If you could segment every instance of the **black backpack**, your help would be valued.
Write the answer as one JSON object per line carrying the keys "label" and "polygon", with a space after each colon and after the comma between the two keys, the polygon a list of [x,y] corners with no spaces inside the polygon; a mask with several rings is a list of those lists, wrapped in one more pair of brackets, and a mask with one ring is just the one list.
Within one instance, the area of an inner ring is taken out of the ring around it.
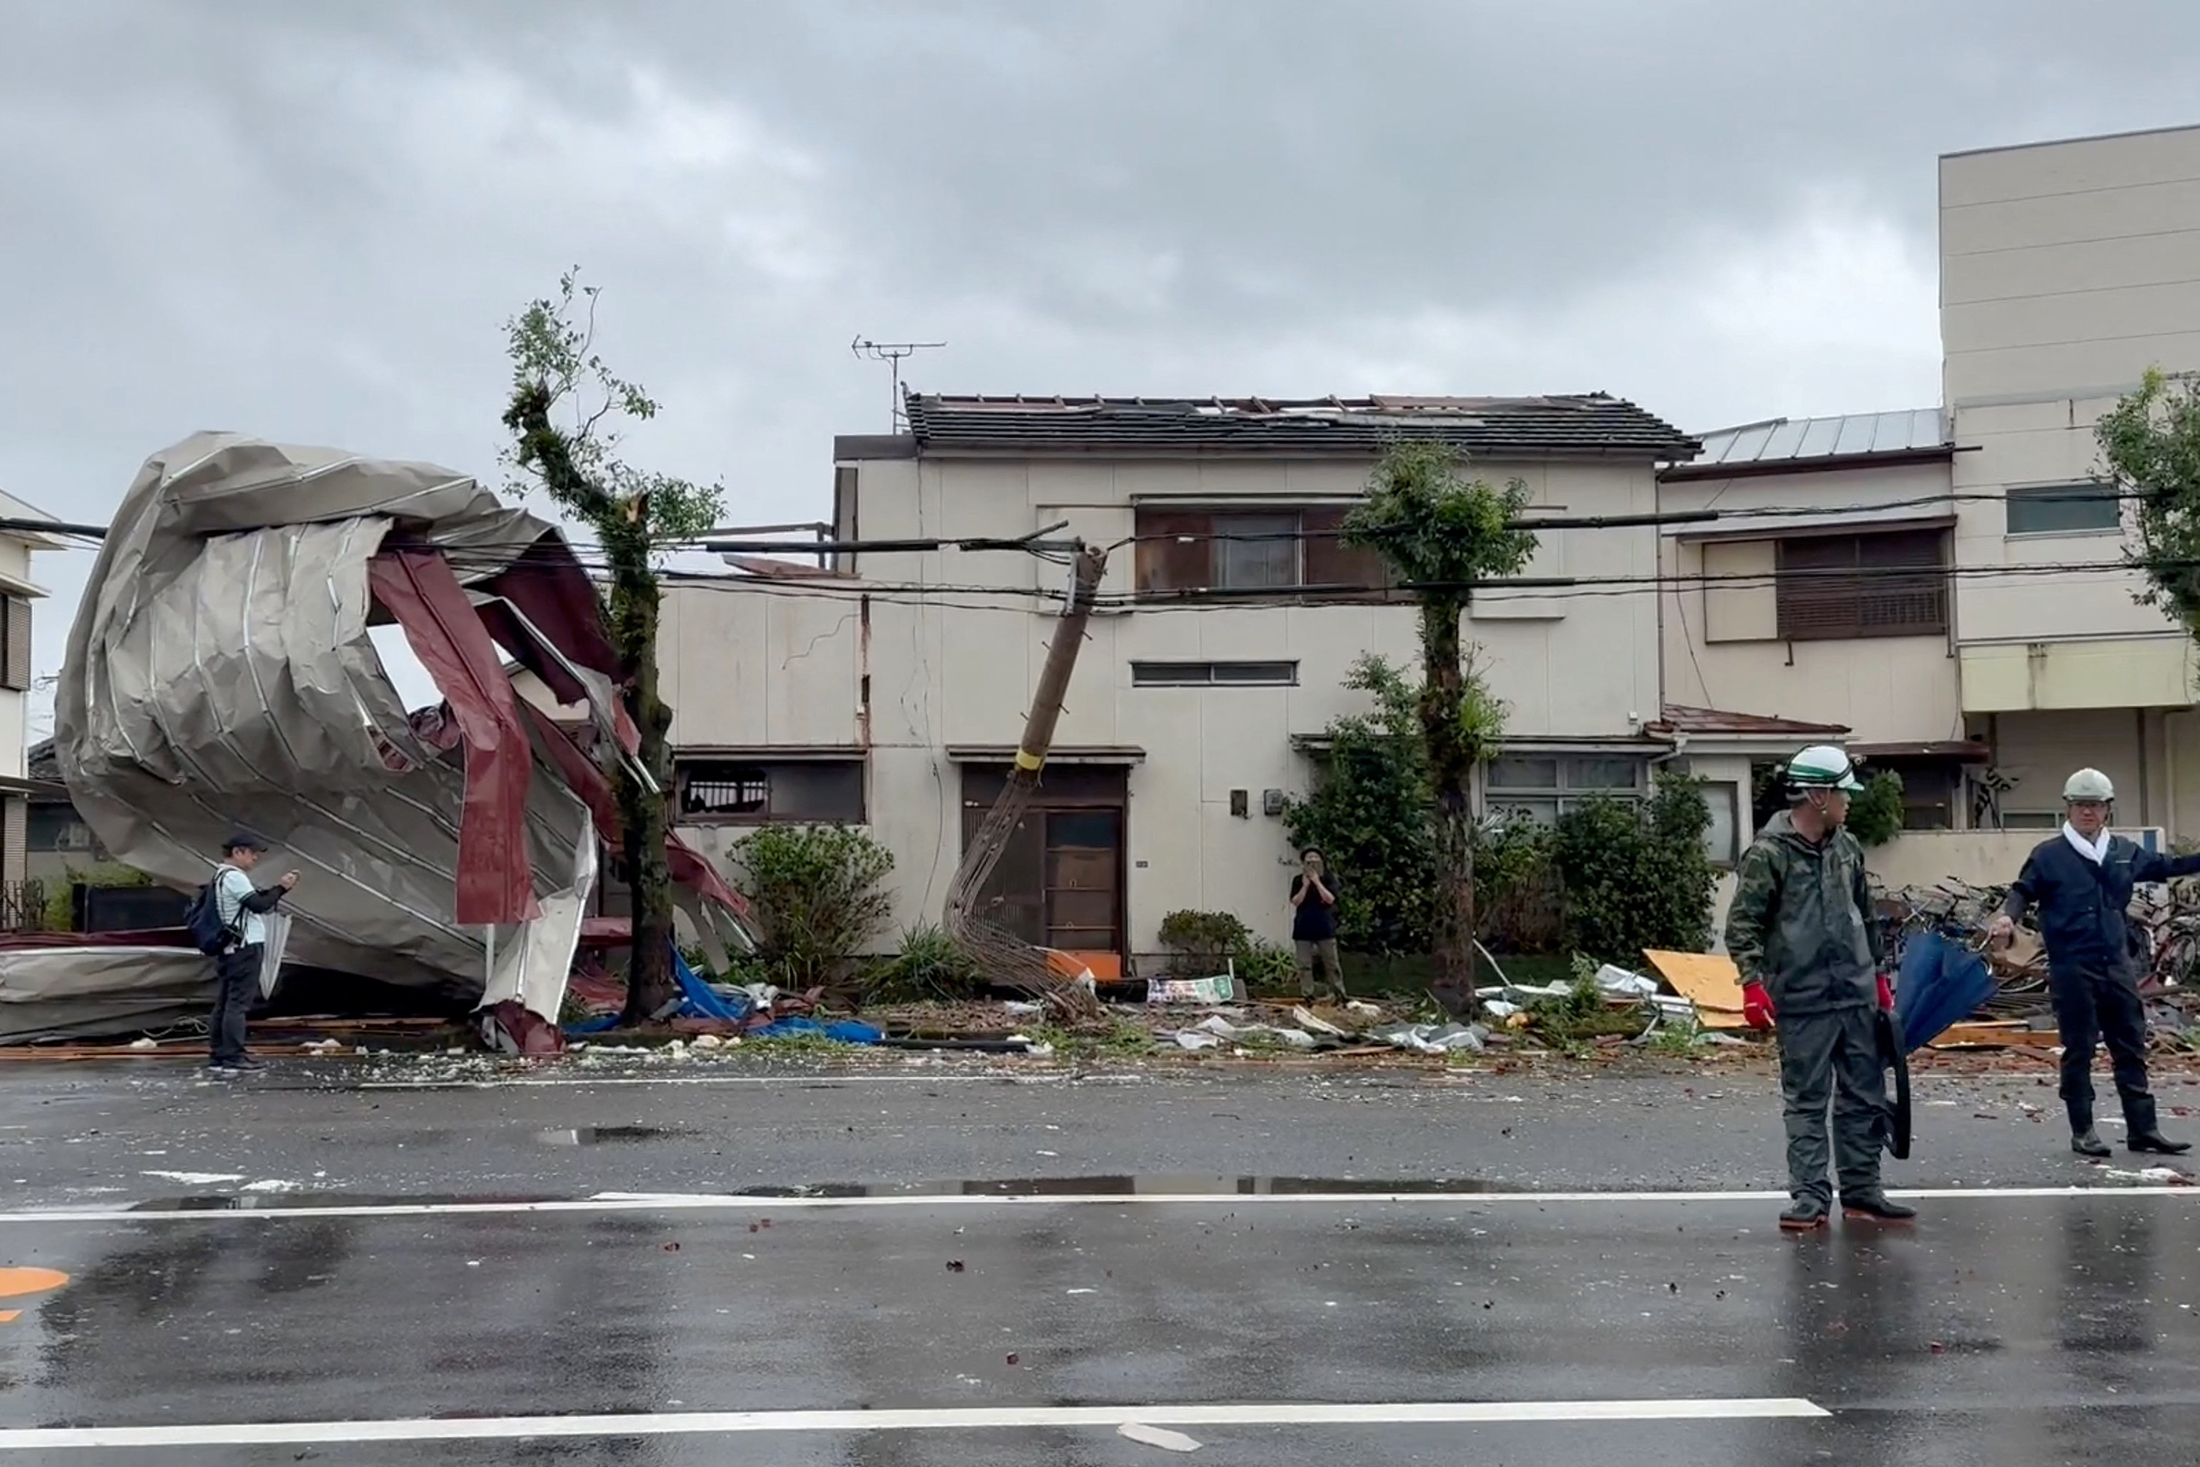
{"label": "black backpack", "polygon": [[185,914],[185,923],[194,944],[201,953],[210,956],[220,956],[238,945],[241,935],[236,927],[222,922],[217,890],[220,879],[218,874],[216,880],[203,886]]}

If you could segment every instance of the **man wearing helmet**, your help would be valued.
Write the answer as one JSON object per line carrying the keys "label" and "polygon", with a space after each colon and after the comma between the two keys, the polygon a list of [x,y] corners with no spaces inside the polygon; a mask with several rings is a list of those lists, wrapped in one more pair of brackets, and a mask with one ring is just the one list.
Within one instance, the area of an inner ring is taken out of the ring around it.
{"label": "man wearing helmet", "polygon": [[2112,1154],[2094,1130],[2092,1064],[2097,1042],[2106,1040],[2132,1151],[2173,1155],[2190,1150],[2189,1143],[2170,1141],[2160,1133],[2145,1062],[2146,1022],[2127,911],[2135,884],[2200,873],[2200,856],[2164,857],[2108,832],[2115,792],[2111,780],[2099,770],[2086,768],[2070,776],[2063,793],[2067,817],[2059,835],[2033,850],[1989,932],[1993,943],[2006,944],[2028,909],[2036,906],[2049,963],[2050,988],[2063,1047],[2060,1090],[2073,1132],[2072,1149],[2083,1157],[2100,1158]]}
{"label": "man wearing helmet", "polygon": [[1790,808],[1769,821],[1740,863],[1724,939],[1744,983],[1745,1012],[1756,1027],[1777,1024],[1792,1202],[1781,1216],[1782,1228],[1805,1232],[1825,1225],[1833,1197],[1829,1182],[1828,1105],[1832,1108],[1831,1151],[1845,1213],[1895,1222],[1914,1217],[1914,1210],[1887,1198],[1878,1175],[1886,1112],[1877,1010],[1891,1007],[1891,991],[1879,972],[1882,948],[1860,845],[1843,827],[1851,794],[1861,788],[1845,750],[1815,745],[1796,754],[1784,771]]}

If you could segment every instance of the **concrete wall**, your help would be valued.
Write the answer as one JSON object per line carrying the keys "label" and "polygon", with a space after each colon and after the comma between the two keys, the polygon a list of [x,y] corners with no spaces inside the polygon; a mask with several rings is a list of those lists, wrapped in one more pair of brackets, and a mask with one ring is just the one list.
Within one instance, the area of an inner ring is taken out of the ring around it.
{"label": "concrete wall", "polygon": [[2200,286],[2191,264],[2200,254],[2200,127],[1946,156],[1939,167],[1945,400],[1957,408],[1976,399],[2109,388],[2136,380],[2137,369],[2153,361],[2172,371],[2200,368]]}
{"label": "concrete wall", "polygon": [[1974,886],[2005,885],[2016,877],[2030,851],[2053,832],[2043,831],[1923,831],[1906,833],[1867,853],[1867,870],[1884,888],[1929,887],[1951,880]]}
{"label": "concrete wall", "polygon": [[1988,496],[1960,505],[1956,549],[1961,566],[2063,568],[2055,574],[1969,576],[1961,582],[1957,608],[1967,711],[2189,704],[2189,671],[2179,649],[2150,644],[2175,639],[2165,617],[2132,601],[2137,578],[2115,566],[2124,542],[2120,530],[2011,537],[2000,495],[2013,488],[2087,481],[2099,466],[2092,425],[2152,365],[2176,372],[2200,368],[2200,285],[2191,262],[2200,257],[2200,127],[1951,156],[1940,160],[1943,384],[1959,446],[1954,483],[1960,493]]}
{"label": "concrete wall", "polygon": [[[1944,636],[1782,642],[1777,635],[1773,539],[1701,539],[1682,525],[1662,537],[1663,572],[1679,579],[1662,592],[1665,696],[1666,703],[1850,726],[1860,741],[1931,741],[1962,737],[1959,686],[1950,641]],[[1922,519],[1944,514],[1951,481],[1945,464],[1682,481],[1661,486],[1661,510],[1672,513],[1715,507],[1724,513],[1746,514],[1753,507],[1884,508],[1828,517],[1821,525],[1828,533],[1867,527],[1875,520]],[[1691,583],[1686,577],[1765,576],[1763,581]],[[1796,520],[1767,518],[1766,528],[1793,531]]]}

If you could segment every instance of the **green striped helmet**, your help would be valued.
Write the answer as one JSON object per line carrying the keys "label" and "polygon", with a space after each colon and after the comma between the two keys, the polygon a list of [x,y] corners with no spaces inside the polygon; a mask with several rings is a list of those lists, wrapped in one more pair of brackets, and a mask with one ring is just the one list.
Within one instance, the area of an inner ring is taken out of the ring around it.
{"label": "green striped helmet", "polygon": [[1785,770],[1785,783],[1791,791],[1826,789],[1856,792],[1863,788],[1856,776],[1855,763],[1845,750],[1831,744],[1806,747],[1790,760]]}

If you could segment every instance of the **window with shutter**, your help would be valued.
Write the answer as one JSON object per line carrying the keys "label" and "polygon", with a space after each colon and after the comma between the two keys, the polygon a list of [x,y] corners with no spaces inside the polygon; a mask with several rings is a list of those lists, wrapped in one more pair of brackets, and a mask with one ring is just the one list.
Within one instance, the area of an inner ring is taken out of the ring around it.
{"label": "window with shutter", "polygon": [[[1387,598],[1390,582],[1387,566],[1378,552],[1369,549],[1345,546],[1338,535],[1349,508],[1345,506],[1314,506],[1302,511],[1304,582],[1309,587],[1368,588],[1358,594]],[[1350,594],[1338,599],[1352,599]]]}
{"label": "window with shutter", "polygon": [[1944,634],[1947,628],[1947,590],[1944,531],[1927,529],[1791,539],[1779,542],[1777,585],[1778,635],[1786,640],[1819,640]]}
{"label": "window with shutter", "polygon": [[1136,587],[1141,594],[1191,591],[1209,588],[1214,584],[1213,566],[1212,515],[1205,511],[1154,510],[1141,508],[1136,514],[1135,529],[1138,539],[1136,562]]}

